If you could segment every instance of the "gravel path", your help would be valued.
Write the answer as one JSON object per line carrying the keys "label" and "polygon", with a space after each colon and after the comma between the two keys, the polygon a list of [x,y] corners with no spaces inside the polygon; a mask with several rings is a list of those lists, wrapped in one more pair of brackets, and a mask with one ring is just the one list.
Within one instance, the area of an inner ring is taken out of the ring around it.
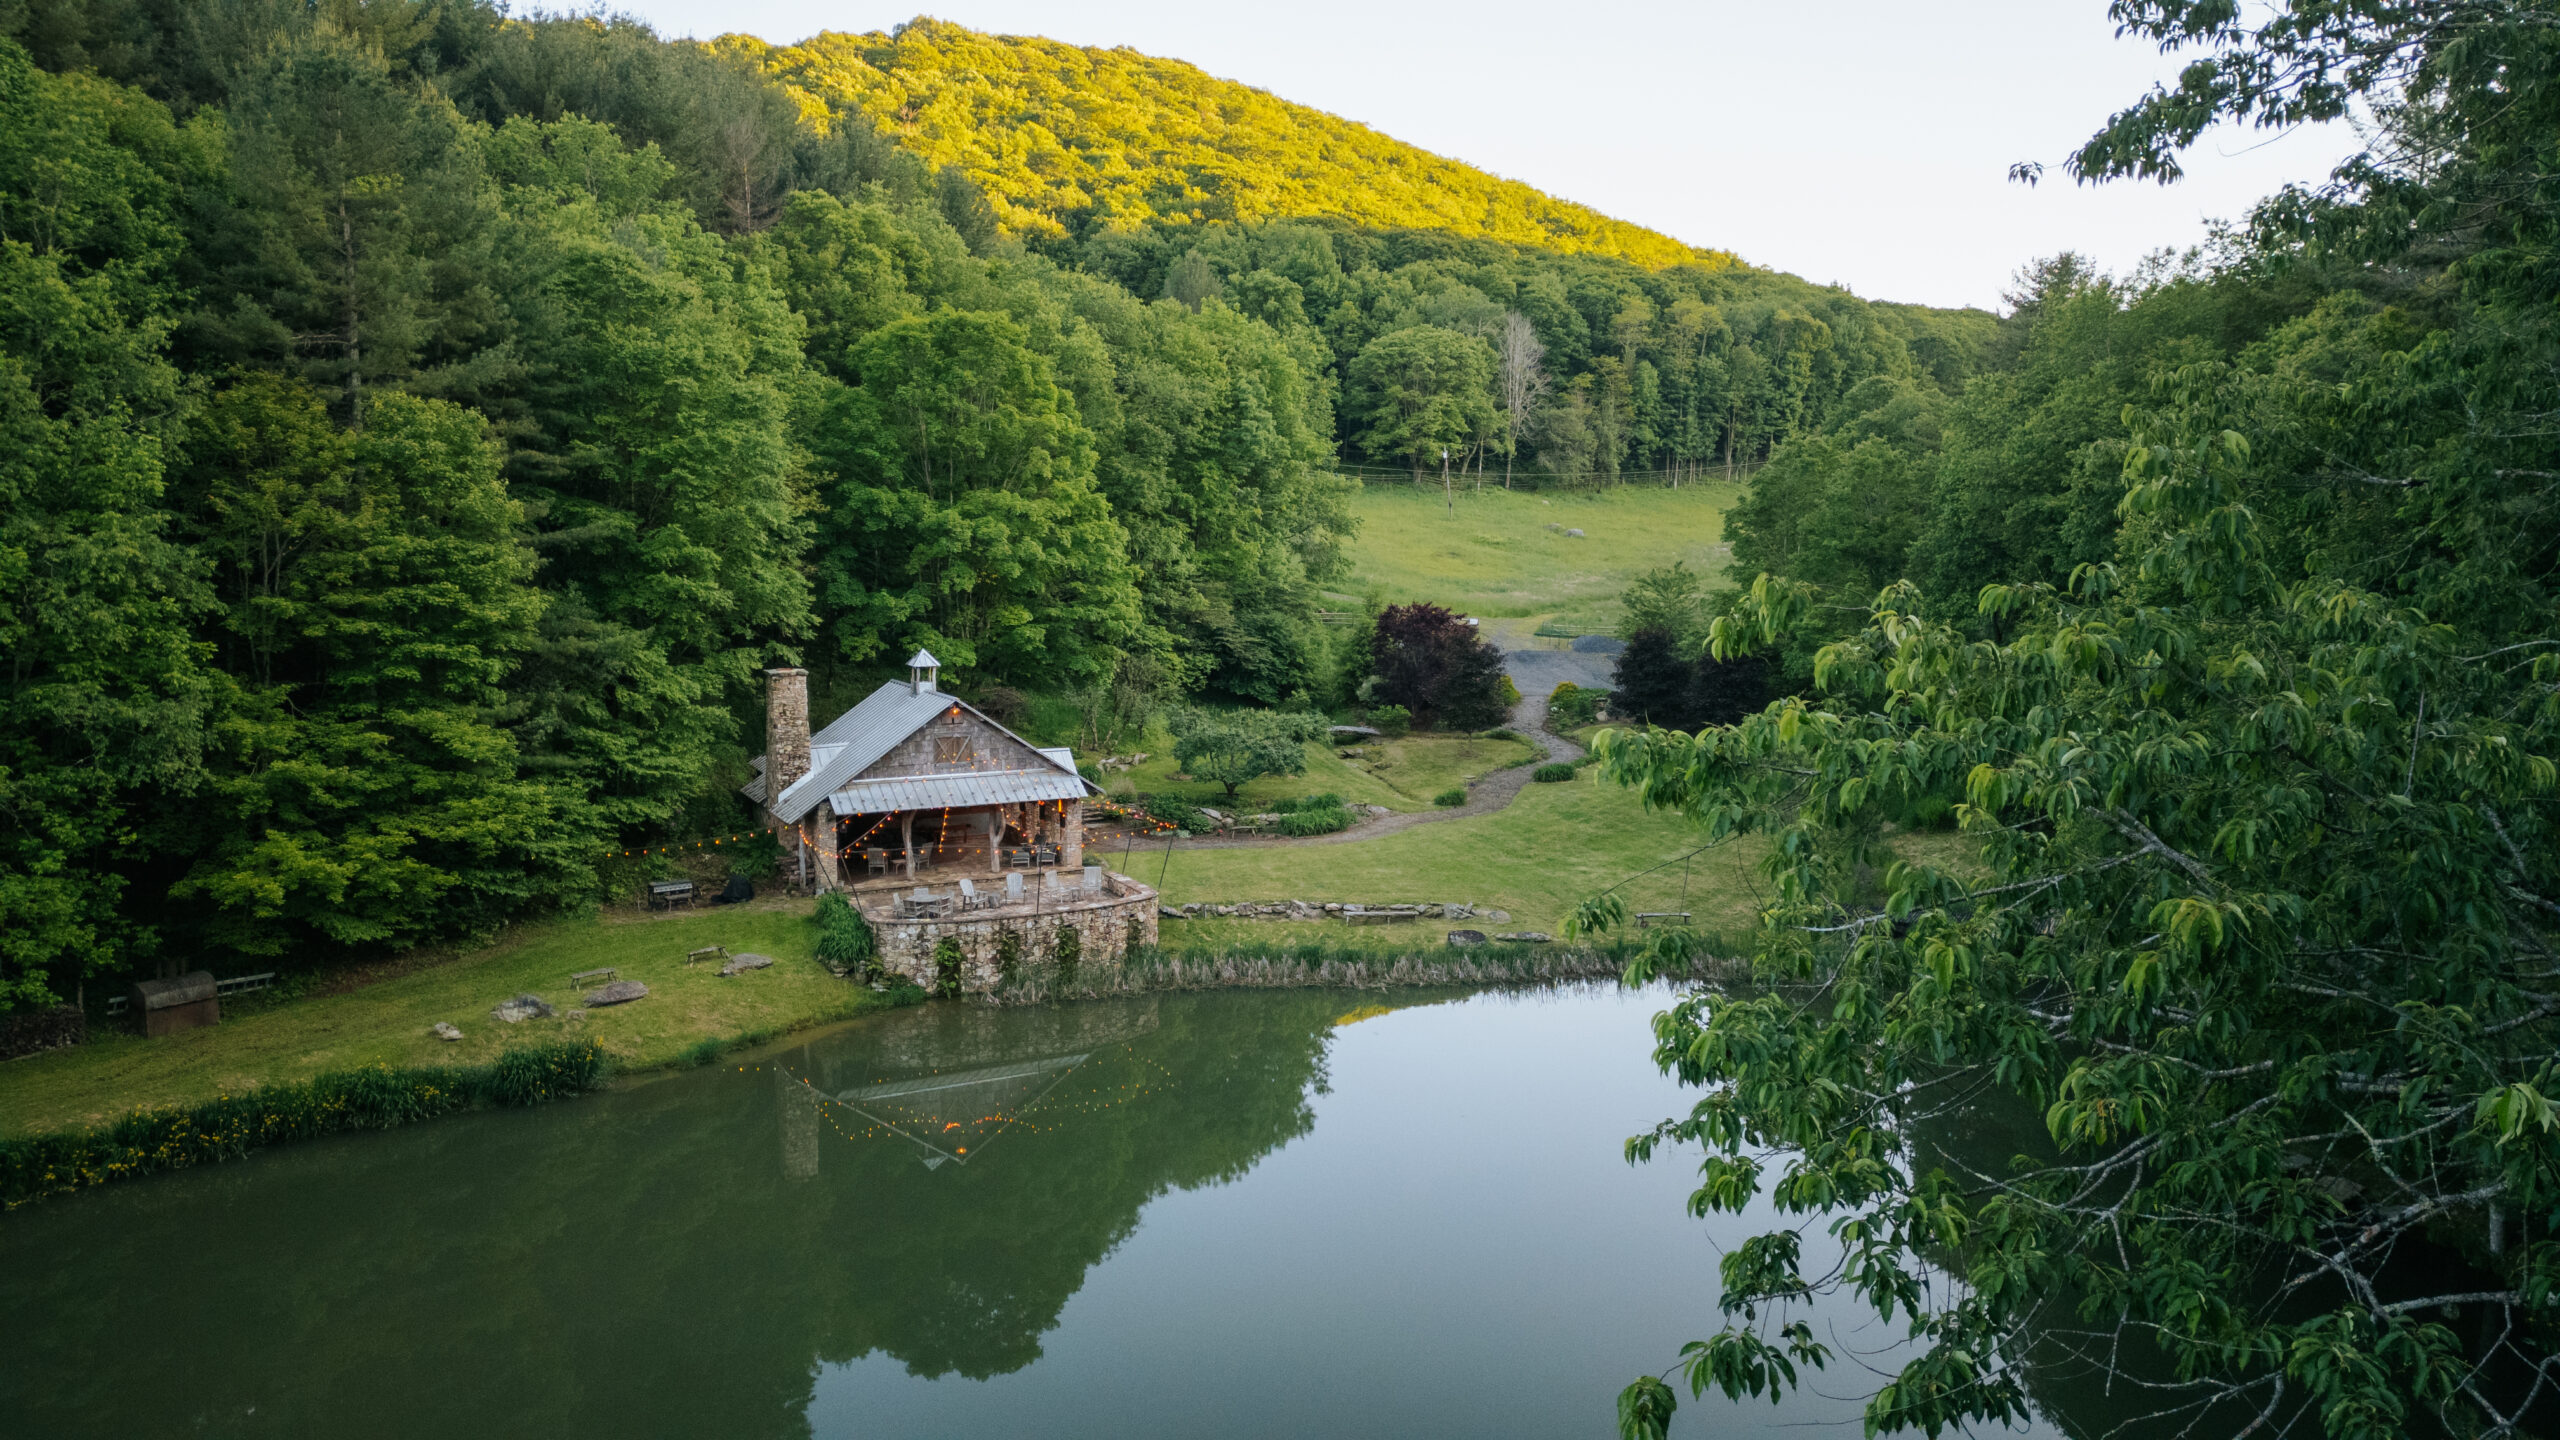
{"label": "gravel path", "polygon": [[[1543,760],[1492,772],[1468,788],[1468,801],[1461,806],[1366,817],[1341,832],[1313,837],[1257,836],[1216,836],[1188,838],[1169,842],[1175,850],[1201,850],[1342,844],[1369,840],[1418,826],[1497,812],[1513,803],[1539,764],[1573,760],[1584,753],[1582,746],[1546,731],[1549,692],[1561,681],[1608,688],[1614,658],[1559,649],[1529,648],[1537,643],[1525,636],[1505,634],[1497,627],[1493,637],[1505,646],[1505,668],[1524,697],[1514,710],[1509,726],[1543,749]],[[1107,839],[1096,849],[1108,852]]]}

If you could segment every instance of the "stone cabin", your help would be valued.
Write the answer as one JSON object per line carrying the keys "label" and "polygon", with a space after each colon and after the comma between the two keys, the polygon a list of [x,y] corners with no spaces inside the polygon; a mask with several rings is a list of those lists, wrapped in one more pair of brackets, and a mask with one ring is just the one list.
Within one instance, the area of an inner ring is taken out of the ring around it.
{"label": "stone cabin", "polygon": [[954,879],[974,875],[999,876],[1006,868],[1075,870],[1083,865],[1083,801],[1100,790],[1079,776],[1071,749],[1035,747],[938,685],[938,660],[921,650],[909,661],[909,680],[885,684],[820,731],[809,730],[806,671],[769,670],[767,754],[751,762],[758,776],[741,791],[759,806],[803,880],[822,891],[852,888],[865,879]]}
{"label": "stone cabin", "polygon": [[[969,989],[992,985],[998,937],[1014,929],[1025,955],[1036,960],[1053,947],[1061,925],[1077,931],[1087,953],[1120,954],[1128,944],[1155,942],[1155,891],[1123,876],[1086,870],[1083,807],[1100,790],[1079,776],[1071,749],[1036,747],[938,685],[938,660],[919,650],[904,681],[891,681],[814,734],[809,727],[806,671],[788,668],[769,670],[767,753],[752,762],[758,777],[743,789],[783,845],[785,871],[819,892],[846,891],[875,928],[888,967],[930,984],[931,952],[942,937],[957,938],[966,952]],[[964,908],[957,886],[965,878],[979,887],[980,905]],[[1009,870],[1029,881],[1016,900],[1005,887]],[[903,903],[919,889],[934,897],[927,907]]]}

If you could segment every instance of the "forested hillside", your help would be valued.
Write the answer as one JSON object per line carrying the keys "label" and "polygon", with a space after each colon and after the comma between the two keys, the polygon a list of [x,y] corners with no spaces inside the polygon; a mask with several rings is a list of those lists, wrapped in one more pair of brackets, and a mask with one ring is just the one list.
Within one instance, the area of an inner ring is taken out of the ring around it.
{"label": "forested hillside", "polygon": [[[908,149],[895,117],[811,106],[739,49],[666,42],[624,20],[508,18],[488,5],[38,0],[0,13],[0,415],[7,632],[0,919],[8,1004],[39,1004],[89,976],[170,961],[322,960],[469,934],[624,885],[636,848],[743,827],[732,793],[756,744],[760,669],[807,663],[821,709],[858,695],[898,656],[927,645],[970,687],[1001,683],[1123,710],[1182,697],[1300,706],[1342,699],[1319,587],[1340,581],[1354,473],[1454,458],[1488,478],[1591,485],[1741,463],[1901,395],[1938,404],[1986,353],[1991,317],[1894,307],[1725,263],[1668,265],[1325,219],[1101,225],[1024,244],[968,170]],[[966,34],[909,26],[916,47]]]}
{"label": "forested hillside", "polygon": [[1077,47],[1041,38],[984,34],[922,17],[889,33],[826,33],[784,48],[736,36],[724,42],[756,56],[815,112],[863,117],[935,167],[956,166],[984,190],[1005,232],[1032,240],[1151,225],[1325,217],[1363,226],[1429,228],[1453,235],[1623,258],[1651,267],[1685,263],[1720,269],[1734,261],[1397,141],[1368,128],[1205,73],[1192,65],[1120,49]]}

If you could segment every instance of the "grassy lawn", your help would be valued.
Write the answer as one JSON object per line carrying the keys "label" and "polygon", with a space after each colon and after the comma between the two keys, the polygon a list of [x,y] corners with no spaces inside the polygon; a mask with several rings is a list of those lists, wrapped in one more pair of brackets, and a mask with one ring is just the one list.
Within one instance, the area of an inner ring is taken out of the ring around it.
{"label": "grassy lawn", "polygon": [[[598,1040],[620,1066],[669,1064],[705,1038],[733,1038],[844,1018],[880,1004],[873,991],[833,978],[814,958],[814,930],[808,901],[776,902],[615,922],[576,920],[526,927],[490,949],[420,968],[342,994],[315,996],[235,1015],[218,1026],[153,1040],[105,1031],[82,1046],[0,1065],[0,1135],[91,1123],[137,1108],[209,1098],[226,1090],[379,1063],[400,1065],[487,1061],[509,1045],[583,1034]],[[567,1019],[577,995],[566,982],[573,972],[608,965],[651,988],[645,999]],[[687,950],[714,944],[772,955],[776,965],[722,980],[715,964],[684,965]],[[521,991],[537,994],[560,1009],[561,1016],[506,1025],[489,1017],[491,1006]],[[434,1039],[429,1028],[439,1020],[453,1022],[466,1038],[453,1044]]]}
{"label": "grassy lawn", "polygon": [[[1741,494],[1741,486],[1710,482],[1670,489],[1647,485],[1595,491],[1506,492],[1496,488],[1459,493],[1454,517],[1446,513],[1436,485],[1426,492],[1390,481],[1370,480],[1353,502],[1362,525],[1350,548],[1354,594],[1375,586],[1391,604],[1424,599],[1469,614],[1490,617],[1554,616],[1586,629],[1605,629],[1618,613],[1617,595],[1637,572],[1682,560],[1715,582],[1730,557],[1723,547],[1722,517]],[[1561,531],[1579,528],[1585,535],[1568,538]]]}
{"label": "grassy lawn", "polygon": [[[1375,839],[1332,845],[1175,851],[1128,862],[1137,879],[1162,886],[1167,903],[1265,901],[1457,902],[1501,907],[1513,918],[1497,928],[1560,931],[1565,914],[1583,897],[1649,868],[1667,865],[1625,887],[1630,911],[1689,909],[1700,926],[1737,930],[1754,923],[1760,886],[1750,868],[1760,849],[1750,840],[1706,852],[1688,862],[1685,880],[1680,856],[1698,847],[1695,830],[1677,816],[1644,813],[1632,792],[1601,784],[1587,771],[1569,783],[1529,785],[1511,806],[1492,814],[1415,827]],[[1392,945],[1440,942],[1446,926],[1347,927],[1338,923],[1207,920],[1164,924],[1164,942],[1168,947],[1215,946],[1237,940]]]}
{"label": "grassy lawn", "polygon": [[[1345,761],[1332,744],[1307,744],[1307,769],[1303,775],[1266,777],[1244,784],[1235,809],[1256,814],[1277,799],[1332,792],[1355,804],[1380,804],[1397,811],[1430,810],[1434,795],[1538,754],[1537,748],[1524,740],[1496,740],[1473,736],[1419,735],[1363,742],[1357,747],[1367,754]],[[1223,787],[1205,782],[1176,782],[1170,737],[1160,734],[1132,750],[1149,752],[1152,758],[1130,771],[1110,777],[1109,789],[1116,794],[1145,793],[1166,794],[1226,809]]]}

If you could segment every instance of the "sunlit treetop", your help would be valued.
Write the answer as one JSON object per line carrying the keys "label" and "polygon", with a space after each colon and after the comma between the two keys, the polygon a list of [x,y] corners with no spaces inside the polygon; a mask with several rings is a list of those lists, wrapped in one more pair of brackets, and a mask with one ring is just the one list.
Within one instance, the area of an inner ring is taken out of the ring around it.
{"label": "sunlit treetop", "polygon": [[1119,49],[1081,48],[1042,38],[988,35],[920,18],[889,34],[828,32],[789,48],[733,36],[717,43],[760,56],[815,118],[856,111],[936,168],[956,165],[984,189],[1006,231],[1029,239],[1088,228],[1132,229],[1149,224],[1329,217],[1369,226],[1426,228],[1573,253],[1621,257],[1648,266],[1737,264],[1728,252],[1704,250],[1395,140],[1360,124],[1212,76],[1191,65]]}

